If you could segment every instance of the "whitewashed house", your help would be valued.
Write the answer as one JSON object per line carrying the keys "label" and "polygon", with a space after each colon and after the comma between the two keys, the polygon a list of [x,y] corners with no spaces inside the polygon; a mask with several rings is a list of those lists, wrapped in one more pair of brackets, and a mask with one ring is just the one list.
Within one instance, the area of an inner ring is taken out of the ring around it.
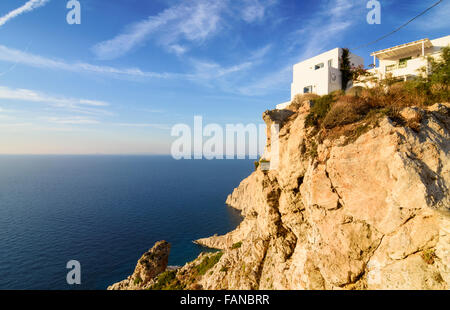
{"label": "whitewashed house", "polygon": [[[380,79],[384,79],[389,73],[394,77],[401,78],[405,80],[412,79],[420,74],[419,68],[429,68],[428,57],[438,58],[442,49],[450,44],[450,35],[439,39],[429,40],[428,38],[400,45],[374,52],[372,54],[374,61],[373,65],[375,68],[367,70]],[[375,67],[377,59],[379,60],[379,66]]]}
{"label": "whitewashed house", "polygon": [[[342,82],[340,68],[340,62],[343,52],[343,48],[336,48],[334,49],[294,65],[293,70],[293,81],[291,85],[291,101],[277,105],[277,109],[283,109],[290,105],[291,102],[297,94],[314,93],[320,95],[325,95],[342,88]],[[349,58],[352,66],[357,67],[361,65],[364,66],[364,59],[356,55],[350,53]]]}
{"label": "whitewashed house", "polygon": [[[374,58],[373,68],[368,71],[378,78],[383,79],[390,75],[407,80],[419,76],[421,67],[429,68],[429,64],[428,57],[437,58],[440,56],[442,48],[450,45],[450,35],[432,40],[424,39],[400,45],[374,52],[370,55]],[[286,109],[297,94],[314,93],[320,95],[325,95],[337,90],[341,89],[342,83],[339,65],[343,50],[342,48],[337,48],[319,55],[294,65],[293,76],[293,82],[291,85],[291,101],[277,105],[277,109]],[[350,53],[350,62],[353,67],[364,66],[364,62],[363,58]],[[374,86],[366,79],[367,85],[363,82],[355,83],[354,86]],[[380,64],[376,67],[377,59]]]}

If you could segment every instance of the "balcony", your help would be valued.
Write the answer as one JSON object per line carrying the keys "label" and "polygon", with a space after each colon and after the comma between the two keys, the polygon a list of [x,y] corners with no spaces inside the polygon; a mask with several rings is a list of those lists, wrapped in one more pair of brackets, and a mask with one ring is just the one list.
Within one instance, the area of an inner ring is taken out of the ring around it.
{"label": "balcony", "polygon": [[420,58],[407,59],[403,59],[398,62],[398,63],[385,66],[385,72],[388,73],[392,73],[394,77],[401,76],[411,75],[415,75],[419,74],[419,69],[425,66],[427,66],[428,62],[426,58],[418,57]]}

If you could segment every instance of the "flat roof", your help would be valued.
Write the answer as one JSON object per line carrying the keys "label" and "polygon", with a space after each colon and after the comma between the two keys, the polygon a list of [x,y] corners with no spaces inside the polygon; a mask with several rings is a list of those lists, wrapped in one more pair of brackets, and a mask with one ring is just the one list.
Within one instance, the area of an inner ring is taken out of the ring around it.
{"label": "flat roof", "polygon": [[421,50],[422,48],[422,43],[426,49],[427,48],[434,47],[432,43],[428,38],[424,38],[426,39],[423,39],[408,43],[396,46],[386,49],[385,49],[375,52],[372,53],[371,56],[375,56],[379,59],[388,59],[388,58],[400,56],[417,50]]}

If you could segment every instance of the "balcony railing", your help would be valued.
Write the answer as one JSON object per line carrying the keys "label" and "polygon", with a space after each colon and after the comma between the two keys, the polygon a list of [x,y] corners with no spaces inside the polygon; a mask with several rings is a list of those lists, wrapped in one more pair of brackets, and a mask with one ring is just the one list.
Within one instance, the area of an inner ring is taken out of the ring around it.
{"label": "balcony railing", "polygon": [[395,64],[386,66],[386,72],[394,71],[394,70],[406,68],[408,67],[408,63],[406,62],[402,62],[404,63]]}
{"label": "balcony railing", "polygon": [[394,64],[392,65],[390,65],[386,66],[386,72],[388,72],[396,70],[398,67],[398,65]]}

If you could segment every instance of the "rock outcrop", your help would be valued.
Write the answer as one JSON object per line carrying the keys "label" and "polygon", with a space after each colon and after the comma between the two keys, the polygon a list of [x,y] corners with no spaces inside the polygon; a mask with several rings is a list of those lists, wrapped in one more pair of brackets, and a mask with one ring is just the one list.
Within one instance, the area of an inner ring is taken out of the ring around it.
{"label": "rock outcrop", "polygon": [[275,123],[280,126],[278,168],[268,172],[256,171],[241,183],[227,199],[228,204],[242,211],[244,219],[238,228],[226,235],[197,240],[202,245],[223,250],[224,254],[220,261],[200,283],[206,289],[450,289],[450,283],[450,116],[450,104],[437,104],[427,109],[407,108],[400,112],[404,125],[399,125],[387,117],[380,118],[377,124],[368,128],[352,141],[347,138],[315,140],[313,129],[305,126],[310,102],[306,102],[295,114],[278,111],[265,112],[264,119],[268,125]]}
{"label": "rock outcrop", "polygon": [[126,279],[109,287],[108,290],[133,290],[144,289],[152,285],[156,277],[167,269],[170,250],[170,244],[165,241],[160,241],[155,244],[154,247],[144,254],[139,260],[133,274]]}
{"label": "rock outcrop", "polygon": [[[269,171],[257,170],[242,182],[227,199],[227,204],[241,211],[244,219],[237,229],[225,235],[196,240],[198,244],[221,250],[218,254],[204,254],[169,277],[171,288],[219,289],[450,289],[450,104],[437,104],[426,109],[407,108],[399,113],[401,120],[393,120],[383,115],[374,123],[357,125],[350,136],[333,133],[321,137],[315,128],[306,126],[305,122],[311,105],[309,101],[291,111],[267,111],[263,117],[269,127],[273,124],[279,125],[279,159],[271,158],[269,142],[264,158],[276,161],[278,167]],[[158,273],[148,271],[140,261],[133,275],[117,288],[132,288],[137,276],[145,282]],[[273,139],[268,130],[268,142]],[[161,271],[166,263],[156,270]]]}

